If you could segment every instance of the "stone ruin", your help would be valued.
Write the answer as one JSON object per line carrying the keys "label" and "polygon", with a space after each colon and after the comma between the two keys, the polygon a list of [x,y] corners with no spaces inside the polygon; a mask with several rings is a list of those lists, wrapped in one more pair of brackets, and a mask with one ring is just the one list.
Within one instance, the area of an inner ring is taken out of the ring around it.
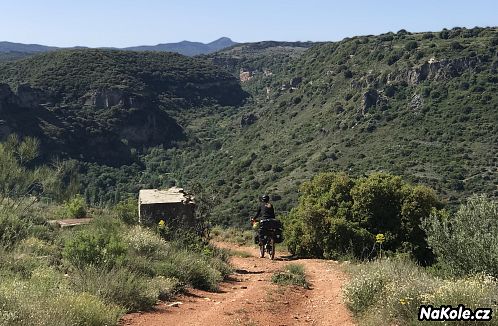
{"label": "stone ruin", "polygon": [[167,190],[149,189],[144,189],[140,190],[138,203],[139,215],[139,223],[150,226],[157,225],[162,219],[167,225],[191,227],[195,226],[195,204],[192,196],[186,193],[182,188],[173,187]]}

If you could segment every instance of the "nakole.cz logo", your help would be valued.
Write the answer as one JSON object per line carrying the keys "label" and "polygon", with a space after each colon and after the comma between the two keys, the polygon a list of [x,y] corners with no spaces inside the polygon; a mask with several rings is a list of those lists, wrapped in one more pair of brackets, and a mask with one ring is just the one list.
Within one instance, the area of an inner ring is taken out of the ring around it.
{"label": "nakole.cz logo", "polygon": [[418,319],[421,321],[469,321],[473,320],[480,321],[490,321],[492,318],[492,309],[488,308],[478,308],[474,311],[460,304],[458,307],[454,308],[451,306],[445,306],[443,305],[438,308],[431,305],[424,305],[420,306],[419,310]]}

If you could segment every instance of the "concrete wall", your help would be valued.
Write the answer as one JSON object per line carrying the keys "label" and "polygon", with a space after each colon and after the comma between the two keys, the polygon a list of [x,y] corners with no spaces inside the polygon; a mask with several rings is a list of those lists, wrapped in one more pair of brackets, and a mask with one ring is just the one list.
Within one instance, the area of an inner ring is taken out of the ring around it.
{"label": "concrete wall", "polygon": [[195,205],[191,203],[187,204],[179,203],[157,203],[153,204],[139,204],[139,222],[146,225],[157,225],[162,218],[165,221],[167,225],[178,226],[194,226],[194,217]]}

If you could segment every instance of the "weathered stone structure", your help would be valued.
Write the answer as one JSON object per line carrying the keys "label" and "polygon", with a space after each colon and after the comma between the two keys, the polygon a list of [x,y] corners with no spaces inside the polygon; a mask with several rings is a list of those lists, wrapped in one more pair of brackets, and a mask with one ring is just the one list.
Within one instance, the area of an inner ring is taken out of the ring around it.
{"label": "weathered stone structure", "polygon": [[195,212],[195,204],[193,200],[193,197],[185,193],[183,189],[174,187],[167,190],[149,189],[142,189],[139,193],[139,223],[147,225],[157,225],[160,220],[164,220],[167,225],[178,226],[194,226],[195,220],[194,214]]}

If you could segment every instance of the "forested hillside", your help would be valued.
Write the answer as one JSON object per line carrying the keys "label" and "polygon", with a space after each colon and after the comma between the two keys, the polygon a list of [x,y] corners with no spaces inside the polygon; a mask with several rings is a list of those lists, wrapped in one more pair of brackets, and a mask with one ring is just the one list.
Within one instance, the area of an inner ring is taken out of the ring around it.
{"label": "forested hillside", "polygon": [[0,69],[0,82],[7,83],[12,91],[3,86],[0,104],[2,137],[13,132],[40,137],[46,153],[66,153],[62,157],[73,158],[80,171],[81,191],[92,204],[106,204],[134,194],[142,187],[163,187],[175,184],[185,186],[195,181],[212,188],[223,203],[215,211],[216,222],[226,224],[245,224],[260,193],[271,193],[279,213],[295,207],[299,185],[317,173],[327,171],[345,171],[355,178],[378,170],[401,175],[407,180],[432,186],[451,205],[473,193],[484,193],[497,197],[498,128],[497,97],[498,33],[495,28],[453,29],[434,33],[410,33],[404,30],[375,36],[362,36],[321,44],[267,42],[237,45],[214,54],[193,59],[172,54],[94,50],[76,50],[48,53],[2,65]]}
{"label": "forested hillside", "polygon": [[12,132],[40,138],[45,157],[57,155],[62,158],[74,158],[79,160],[117,166],[135,161],[134,154],[139,149],[160,144],[166,147],[185,138],[184,129],[164,111],[212,105],[239,105],[245,96],[236,79],[214,66],[201,61],[170,53],[143,53],[103,50],[65,50],[48,53],[2,65],[0,69],[0,82],[6,83],[0,89],[0,110],[2,114],[2,137]]}
{"label": "forested hillside", "polygon": [[253,93],[252,102],[232,118],[225,121],[211,117],[213,123],[218,122],[217,131],[191,127],[199,135],[219,135],[210,141],[224,152],[223,156],[217,149],[210,152],[201,146],[191,148],[190,155],[182,161],[186,166],[184,180],[196,175],[207,176],[230,201],[221,215],[231,220],[247,216],[257,194],[267,192],[273,194],[279,209],[286,210],[294,205],[299,183],[320,171],[347,171],[355,176],[374,171],[384,171],[402,175],[414,182],[420,182],[433,186],[449,203],[456,203],[460,198],[475,192],[497,196],[498,124],[497,74],[498,62],[497,54],[498,34],[495,28],[454,29],[438,32],[412,34],[404,31],[376,36],[357,37],[337,42],[317,45],[290,60],[280,74],[263,74],[262,69],[272,67],[271,56],[266,56],[266,61],[251,79],[242,83],[243,87]]}

